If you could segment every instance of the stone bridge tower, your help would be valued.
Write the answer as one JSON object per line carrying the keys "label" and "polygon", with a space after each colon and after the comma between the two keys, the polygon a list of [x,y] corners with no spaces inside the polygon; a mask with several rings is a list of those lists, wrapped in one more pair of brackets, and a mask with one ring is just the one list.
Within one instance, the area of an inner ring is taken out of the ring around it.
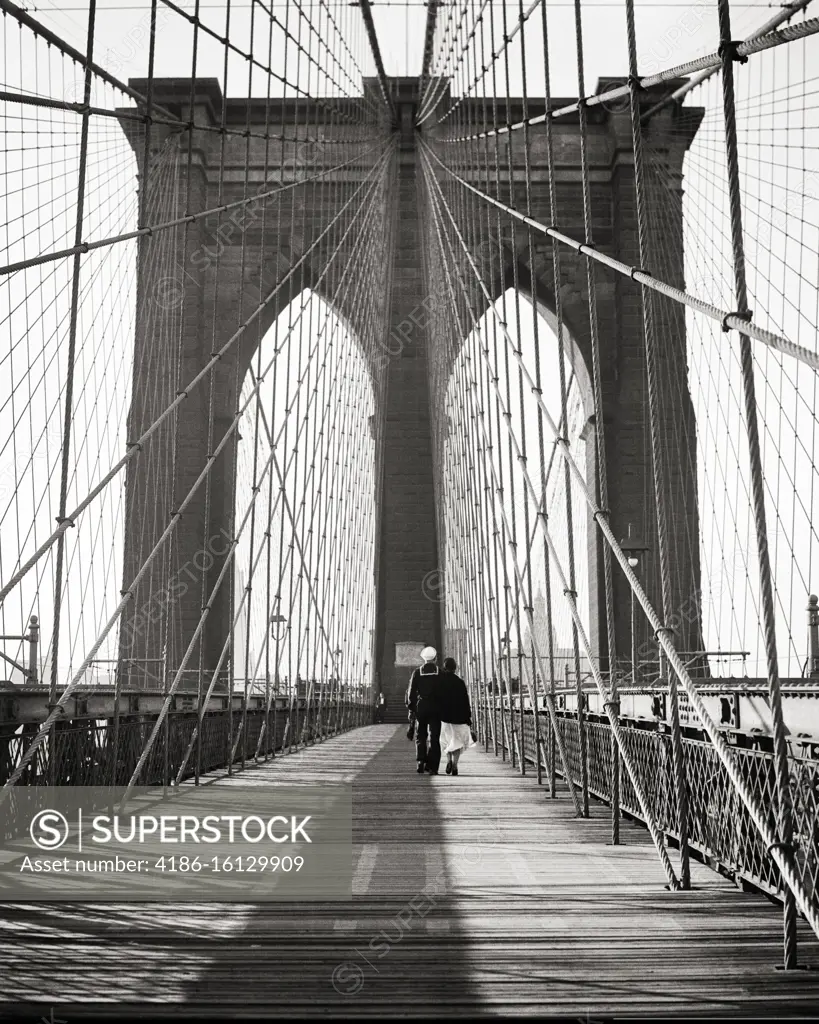
{"label": "stone bridge tower", "polygon": [[[424,274],[423,188],[415,120],[419,99],[418,79],[391,79],[397,137],[390,182],[391,250],[385,254],[386,380],[374,397],[384,425],[382,450],[377,455],[382,482],[377,501],[381,526],[377,571],[378,607],[374,646],[376,681],[386,695],[389,719],[404,720],[403,699],[414,649],[428,642],[441,647],[443,628],[434,491],[428,363],[431,353],[424,302],[431,290]],[[640,289],[631,281],[602,270],[597,277],[607,467],[612,528],[623,537],[632,523],[643,529],[647,551],[641,575],[657,607],[660,595],[650,452],[646,427],[646,385]],[[658,334],[663,361],[662,430],[666,454],[672,536],[698,538],[695,425],[688,384],[684,311],[666,304],[658,307]],[[595,244],[628,265],[639,265],[629,111],[588,108],[588,137]],[[213,266],[191,259],[213,232],[207,221],[196,221],[188,230],[187,251],[179,255],[185,315],[179,331],[182,378],[192,378],[218,342],[204,328],[215,321],[225,338],[236,325],[238,312],[227,299],[214,311]],[[657,115],[652,130],[665,148],[653,147],[654,165],[663,169],[651,188],[663,191],[665,245],[662,265],[649,269],[676,286],[683,286],[682,165],[703,112],[669,107]],[[309,121],[309,101],[272,101],[276,110],[266,112],[264,100],[225,101],[214,79],[195,82],[196,122],[237,126]],[[578,121],[570,115],[554,122],[558,210],[561,231],[577,239],[584,238]],[[191,566],[204,534],[217,538],[229,535],[234,499],[232,456],[226,451],[216,466],[207,525],[203,501],[193,504],[174,559]],[[266,295],[327,221],[331,209],[311,208],[298,231],[284,219],[276,246],[261,253],[261,235],[251,226],[244,246],[255,249],[246,266],[265,266],[259,292]],[[548,318],[555,311],[550,239],[538,238],[531,267],[524,230],[517,232],[517,249],[509,232],[504,245],[505,278],[498,295],[517,278]],[[137,459],[128,470],[125,569],[126,586],[156,540],[156,530],[144,529],[146,505],[153,500],[157,482]],[[562,257],[561,299],[567,332],[591,373],[585,258],[566,248]],[[200,398],[187,409],[175,439],[166,432],[161,444],[177,446],[177,493],[185,493],[205,462],[206,406]],[[702,648],[699,618],[700,570],[695,541],[694,557],[675,562],[675,609],[697,609],[678,619],[678,645],[688,651]],[[191,175],[183,199],[194,210],[216,206],[218,135],[197,134]],[[592,641],[605,666],[606,647],[600,540],[589,530],[590,610]],[[218,366],[215,423],[224,427],[234,413],[236,364],[246,368],[253,351],[249,341]],[[532,213],[541,222],[551,223],[542,129],[533,127],[530,153]],[[149,420],[160,384],[139,365],[147,328],[143,321],[137,328],[133,429]],[[182,629],[167,657],[171,666],[179,660],[200,614],[199,585],[193,585],[176,603]],[[225,593],[211,611],[203,656],[206,667],[213,667],[231,624]],[[242,293],[238,234],[222,238],[219,272],[226,283],[219,296]],[[618,656],[628,657],[631,647],[629,591],[615,573],[615,637]],[[155,80],[154,101],[186,119],[191,80]],[[245,172],[245,145],[227,148],[222,202],[241,198]],[[524,206],[522,131],[513,134],[513,197],[518,209]],[[129,657],[146,660],[159,657],[155,632],[132,643]],[[498,101],[498,123],[521,119],[521,101]],[[261,156],[254,139],[248,176],[251,189],[262,183]],[[217,542],[211,563],[200,569],[214,581],[222,565]],[[352,308],[336,310],[356,333],[358,312]],[[282,307],[271,304],[262,317],[262,332],[272,323]],[[141,139],[122,121],[141,162]],[[337,125],[337,157],[343,150],[344,125]],[[149,242],[141,249],[141,265],[152,256]],[[537,100],[529,100],[530,115],[539,113]],[[589,443],[589,473],[593,471],[594,451]],[[658,98],[649,90],[646,105]]]}

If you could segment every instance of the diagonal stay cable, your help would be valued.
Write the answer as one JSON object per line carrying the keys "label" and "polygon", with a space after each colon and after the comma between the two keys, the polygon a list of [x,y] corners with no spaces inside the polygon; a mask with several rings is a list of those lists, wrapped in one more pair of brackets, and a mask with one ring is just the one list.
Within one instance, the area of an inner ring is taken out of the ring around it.
{"label": "diagonal stay cable", "polygon": [[[86,671],[95,658],[104,640],[120,618],[123,611],[132,599],[137,586],[177,525],[196,492],[209,473],[215,460],[231,438],[237,427],[245,408],[250,404],[262,382],[260,379],[244,403],[228,426],[222,439],[208,458],[207,463],[172,516],[171,520],[136,575],[75,675],[58,699],[53,703],[51,711],[34,737],[0,793],[0,803],[2,803],[8,790],[16,784],[29,762],[49,733],[54,722],[61,713],[63,706],[80,683]],[[387,157],[391,151],[391,146],[382,158],[381,166],[385,165]],[[371,193],[381,181],[377,179],[370,187]],[[331,257],[331,262],[339,250],[340,242]],[[366,204],[363,200],[355,216]],[[364,187],[362,183],[355,195]],[[346,231],[351,229],[353,220]],[[373,170],[380,169],[378,164]]]}
{"label": "diagonal stay cable", "polygon": [[325,176],[350,166],[378,148],[375,144],[347,161],[325,169],[312,176],[300,178],[292,182],[270,190],[259,192],[252,196],[163,222],[95,241],[83,241],[70,247],[30,258],[0,267],[0,276],[12,274],[20,270],[58,260],[72,255],[81,254],[145,236],[151,237],[163,231],[190,224],[208,217],[221,214],[259,202],[301,186],[317,181]]}
{"label": "diagonal stay cable", "polygon": [[[128,451],[108,472],[53,532],[0,590],[0,607],[8,595],[32,568],[108,485],[143,449],[163,424],[187,398],[192,390],[205,380],[212,369],[243,335],[249,326],[255,322],[272,300],[305,262],[322,240],[334,227],[345,211],[366,185],[369,178],[384,165],[393,148],[390,144],[356,190],[303,254],[218,351],[213,354],[200,370],[177,395],[173,402],[156,418],[136,440],[127,442]],[[340,242],[336,247],[334,255],[340,251]]]}
{"label": "diagonal stay cable", "polygon": [[[542,113],[520,121],[471,135],[444,138],[437,141],[451,143],[470,141],[516,131],[527,125],[536,125],[577,112],[581,105],[587,108],[610,103],[618,99],[628,98],[630,87],[628,83],[574,101],[562,107]],[[745,57],[812,36],[819,33],[819,17],[760,36],[753,36],[737,45],[736,52],[739,58]],[[697,71],[706,71],[712,74],[722,66],[722,58],[718,51],[706,56],[689,61],[653,75],[637,78],[637,88],[646,89]],[[659,108],[659,104],[644,116]]]}
{"label": "diagonal stay cable", "polygon": [[[230,643],[230,632],[223,645],[218,659],[212,673],[211,679],[199,710],[199,721],[191,739],[190,744],[179,770],[177,777],[177,785],[181,779],[196,740],[196,735],[203,721],[206,709],[214,691],[223,663],[227,656]],[[275,438],[272,438],[263,409],[259,404],[263,420],[265,430],[267,434],[272,453],[281,440],[284,429],[284,420]],[[274,360],[271,359],[261,376],[258,376],[251,365],[249,369],[257,403],[260,403],[259,386]],[[275,359],[287,340],[293,333],[299,321],[304,307],[310,299],[303,305],[299,315],[290,326],[286,334],[277,345],[274,355]],[[239,601],[234,617],[233,628],[239,620],[247,595],[247,591],[245,591]],[[331,301],[335,300],[340,291],[349,268],[353,266],[353,261],[349,260]],[[307,363],[317,350],[327,325],[326,321],[317,337],[312,349],[308,356]],[[278,509],[279,501],[283,491],[280,491],[270,511],[271,517]],[[295,450],[291,454],[285,469],[285,476],[289,474],[289,469],[295,454]],[[304,374],[298,382],[292,397],[300,390],[304,382]],[[365,219],[356,247],[360,246],[361,240],[364,236],[364,230],[367,222]],[[332,261],[330,261],[322,272],[318,284],[328,271]],[[254,670],[254,675],[258,669],[263,652],[261,651]],[[371,216],[372,211],[377,207],[373,203],[368,213],[367,218]],[[216,588],[215,586],[207,603],[208,608]],[[276,606],[271,606],[271,617],[276,611]],[[315,393],[312,393],[308,403],[312,403]],[[187,654],[182,669],[187,661]],[[266,468],[262,476],[266,475]],[[255,503],[256,495],[252,501]],[[260,546],[260,554],[263,549]]]}
{"label": "diagonal stay cable", "polygon": [[[679,889],[679,882],[672,866],[631,754],[626,745],[618,717],[607,686],[597,664],[578,609],[574,589],[569,584],[540,503],[511,423],[512,416],[507,407],[496,378],[490,377],[508,437],[514,449],[528,493],[538,511],[538,519],[544,539],[556,568],[580,643],[585,653],[622,756],[645,820],[671,888],[675,890]],[[494,318],[536,398],[565,458],[571,459],[567,442],[558,435],[556,425],[547,410],[542,398],[535,388],[535,383],[517,350],[504,322],[491,300],[491,296],[477,268],[443,194],[426,160],[425,171],[428,184],[433,183],[440,193],[437,200],[431,186],[430,192],[436,212],[440,201],[448,216],[480,289]],[[473,322],[473,329],[480,342],[478,346],[488,367],[492,366],[488,346],[484,345],[479,324],[475,317],[471,302],[467,299],[466,304]],[[530,620],[530,629],[542,677],[546,677],[535,636],[534,624]],[[462,290],[468,295],[466,285],[461,281]],[[564,770],[569,780],[568,768],[564,760]],[[519,568],[515,559],[515,571],[519,575]],[[527,616],[531,619],[531,610],[527,610]],[[505,510],[501,509],[501,513],[505,520]]]}
{"label": "diagonal stay cable", "polygon": [[[669,104],[677,102],[688,93],[714,75],[720,69],[718,65],[699,72],[685,83],[641,115],[641,119],[645,121]],[[777,13],[745,39],[745,43],[764,37],[801,11],[805,10],[812,0],[793,0],[793,2],[781,4],[782,10]]]}
{"label": "diagonal stay cable", "polygon": [[[562,736],[557,721],[556,709],[550,695],[546,695],[547,707],[568,786],[578,818],[583,816],[580,802],[573,784]],[[450,294],[450,300],[456,313],[456,322],[461,326],[457,308],[457,302],[448,267],[450,261],[457,268],[457,261],[453,258],[449,261],[445,257],[441,236],[440,217],[435,196],[430,188],[435,228]],[[538,642],[531,607],[526,607],[525,614],[542,678],[548,677],[543,665],[543,659]],[[491,376],[492,366],[487,353],[485,353],[499,408],[503,410],[503,416],[508,427],[508,415],[495,378]],[[476,337],[480,338],[480,330],[466,289],[461,279],[461,286],[465,296],[465,306],[469,311]],[[478,408],[474,416],[480,427],[487,450],[491,450],[491,440],[486,434],[483,416],[483,410]],[[502,495],[503,489],[491,458],[485,461],[489,468],[496,491]],[[524,582],[517,557],[513,557],[512,562],[518,587],[523,592]],[[508,537],[511,533],[506,512],[501,501],[499,514]],[[492,508],[493,521],[497,530],[495,507],[493,503]],[[473,379],[470,393],[477,388]]]}
{"label": "diagonal stay cable", "polygon": [[383,98],[393,120],[396,118],[396,112],[390,92],[389,85],[384,68],[377,36],[372,15],[370,0],[360,0],[359,4],[366,29],[370,46],[377,70],[377,74]]}
{"label": "diagonal stay cable", "polygon": [[647,287],[720,323],[724,328],[737,330],[771,348],[793,357],[819,371],[819,354],[793,342],[785,337],[759,327],[736,313],[728,312],[667,283],[636,267],[630,266],[602,252],[528,216],[500,201],[472,185],[447,166],[422,138],[422,144],[428,153],[443,170],[462,186],[508,215],[516,219],[542,234],[552,237],[580,253],[590,257],[620,274]]}
{"label": "diagonal stay cable", "polygon": [[[710,714],[669,634],[670,630],[664,627],[628,561],[608,522],[606,511],[600,508],[589,490],[583,475],[573,458],[565,440],[559,436],[556,425],[541,396],[535,394],[545,419],[554,435],[562,456],[566,461],[594,518],[622,569],[626,578],[671,666],[685,690],[724,767],[733,786],[757,828],[769,854],[775,861],[783,879],[793,893],[798,905],[816,936],[819,937],[819,912],[794,869],[791,859],[783,853],[765,813],[754,797],[741,773],[728,745]],[[501,324],[504,335],[530,386],[535,385],[527,369],[518,355],[505,327]],[[455,223],[454,227],[475,275],[483,288],[483,282]],[[570,601],[570,607],[576,615],[576,606]],[[611,708],[606,708],[613,726]],[[543,526],[547,538],[549,533]]]}

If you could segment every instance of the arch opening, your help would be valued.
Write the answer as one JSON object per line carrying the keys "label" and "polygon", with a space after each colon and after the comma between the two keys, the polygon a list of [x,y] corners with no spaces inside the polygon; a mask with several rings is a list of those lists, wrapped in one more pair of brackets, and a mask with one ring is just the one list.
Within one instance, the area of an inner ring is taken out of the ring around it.
{"label": "arch opening", "polygon": [[[533,639],[525,611],[531,586],[535,644],[547,669],[550,649],[557,679],[575,677],[572,619],[553,564],[547,581],[545,542],[536,511],[545,498],[548,526],[564,571],[569,577],[570,555],[568,520],[571,515],[575,584],[581,619],[588,634],[597,596],[590,561],[596,532],[581,494],[572,486],[567,509],[565,471],[550,428],[539,410],[537,398],[521,374],[497,323],[504,321],[528,371],[541,388],[543,401],[555,423],[562,427],[559,352],[555,315],[546,305],[510,288],[488,309],[460,349],[447,383],[445,429],[442,450],[442,561],[446,568],[445,634],[447,646],[459,660],[476,659],[483,678],[510,678],[513,694],[521,681],[531,681]],[[563,355],[567,397],[568,436],[573,457],[590,481],[594,479],[595,445],[591,421],[593,397],[590,375],[575,338],[563,327]],[[525,451],[525,469],[504,426],[504,408],[521,451]],[[488,347],[492,364],[491,375],[479,351],[479,334]],[[478,494],[487,499],[485,512],[469,512]],[[475,589],[475,559],[480,561],[484,590]],[[470,632],[484,637],[481,650],[470,649]],[[475,413],[481,405],[485,411],[483,433]],[[588,675],[587,660],[581,651],[580,676]],[[547,597],[551,597],[552,631],[548,630]],[[489,378],[498,377],[499,401]]]}
{"label": "arch opening", "polygon": [[[240,396],[242,415],[236,467],[234,522],[238,538],[234,574],[234,684],[246,682],[249,692],[270,692],[305,697],[343,685],[351,697],[367,697],[372,676],[375,599],[376,522],[374,413],[375,403],[370,374],[360,344],[342,318],[318,295],[306,289],[283,309],[261,339],[245,373]],[[261,379],[258,395],[252,399],[253,387]]]}

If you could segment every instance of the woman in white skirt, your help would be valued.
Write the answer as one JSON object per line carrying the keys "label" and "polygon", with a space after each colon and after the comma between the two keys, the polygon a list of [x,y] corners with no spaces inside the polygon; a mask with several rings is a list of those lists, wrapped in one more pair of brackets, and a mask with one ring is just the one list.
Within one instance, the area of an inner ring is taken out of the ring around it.
{"label": "woman in white skirt", "polygon": [[442,752],[447,755],[446,774],[458,776],[458,763],[462,751],[475,744],[471,726],[471,709],[467,687],[463,679],[456,674],[457,665],[454,659],[448,658],[444,661],[440,684],[441,690],[442,722],[440,738]]}

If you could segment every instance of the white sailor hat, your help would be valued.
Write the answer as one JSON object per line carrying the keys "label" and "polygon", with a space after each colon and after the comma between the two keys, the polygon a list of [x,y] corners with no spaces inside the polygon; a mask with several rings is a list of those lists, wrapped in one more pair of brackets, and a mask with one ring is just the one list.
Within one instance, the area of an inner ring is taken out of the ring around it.
{"label": "white sailor hat", "polygon": [[421,657],[424,662],[428,662],[432,661],[436,658],[437,654],[436,649],[430,646],[426,646],[421,652]]}

